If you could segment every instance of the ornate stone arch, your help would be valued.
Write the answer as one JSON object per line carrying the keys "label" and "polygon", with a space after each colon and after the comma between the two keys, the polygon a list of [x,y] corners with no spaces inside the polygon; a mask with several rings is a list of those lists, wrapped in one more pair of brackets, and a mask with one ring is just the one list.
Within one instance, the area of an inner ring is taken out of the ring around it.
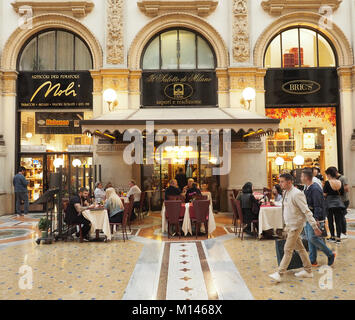
{"label": "ornate stone arch", "polygon": [[60,28],[68,30],[82,37],[90,49],[93,59],[93,69],[99,69],[102,67],[103,59],[103,52],[100,44],[92,32],[77,19],[61,14],[42,14],[44,15],[35,16],[32,21],[32,29],[22,29],[19,27],[12,33],[5,44],[1,58],[0,67],[4,70],[16,70],[17,66],[17,61],[20,51],[27,40],[33,35],[43,30],[51,28]]}
{"label": "ornate stone arch", "polygon": [[353,59],[353,54],[351,44],[341,29],[333,22],[332,28],[328,29],[324,29],[319,26],[319,22],[322,16],[316,13],[310,12],[305,12],[297,12],[284,15],[269,25],[259,37],[254,48],[254,65],[263,67],[263,61],[267,46],[274,35],[279,31],[289,26],[296,25],[301,25],[310,26],[318,30],[327,36],[334,46],[338,59],[339,66],[352,66],[354,62]]}
{"label": "ornate stone arch", "polygon": [[224,69],[228,68],[229,62],[229,57],[227,48],[224,41],[219,33],[208,23],[204,20],[194,15],[183,13],[172,13],[168,14],[162,15],[149,22],[136,36],[131,45],[128,54],[128,68],[131,70],[139,70],[140,66],[141,56],[147,43],[154,35],[163,30],[175,27],[183,27],[194,30],[204,36],[209,42],[215,51],[217,62],[217,69]]}

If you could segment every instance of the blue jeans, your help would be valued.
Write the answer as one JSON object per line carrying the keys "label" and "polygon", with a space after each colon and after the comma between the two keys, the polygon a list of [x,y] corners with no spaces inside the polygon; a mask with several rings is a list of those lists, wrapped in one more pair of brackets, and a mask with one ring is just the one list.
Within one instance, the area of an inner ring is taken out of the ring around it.
{"label": "blue jeans", "polygon": [[29,208],[29,201],[28,192],[15,192],[16,205],[15,203],[16,214],[21,214],[21,203],[23,200],[24,204],[24,214],[28,214]]}
{"label": "blue jeans", "polygon": [[317,260],[317,249],[323,251],[325,255],[329,258],[333,256],[333,252],[327,247],[324,241],[321,237],[316,236],[313,229],[311,225],[307,222],[305,228],[306,235],[308,240],[309,252],[309,256],[312,263],[315,263]]}

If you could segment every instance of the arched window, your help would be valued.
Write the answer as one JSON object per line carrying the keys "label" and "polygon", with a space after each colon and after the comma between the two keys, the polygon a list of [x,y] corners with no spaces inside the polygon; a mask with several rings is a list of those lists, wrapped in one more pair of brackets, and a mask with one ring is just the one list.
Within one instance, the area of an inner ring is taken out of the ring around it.
{"label": "arched window", "polygon": [[175,29],[162,32],[154,37],[148,44],[145,49],[142,60],[142,70],[194,70],[198,69],[205,70],[215,69],[216,63],[216,59],[213,51],[210,45],[203,37],[196,33],[183,29]]}
{"label": "arched window", "polygon": [[312,67],[337,67],[337,59],[334,48],[329,40],[321,33],[317,30],[309,27],[291,27],[280,32],[271,40],[267,48],[264,58],[264,68],[295,68],[299,67],[303,68]]}
{"label": "arched window", "polygon": [[93,68],[93,63],[92,56],[88,47],[84,41],[77,35],[64,30],[46,30],[31,37],[27,42],[19,55],[18,66],[19,71],[44,71],[84,70],[89,70]]}

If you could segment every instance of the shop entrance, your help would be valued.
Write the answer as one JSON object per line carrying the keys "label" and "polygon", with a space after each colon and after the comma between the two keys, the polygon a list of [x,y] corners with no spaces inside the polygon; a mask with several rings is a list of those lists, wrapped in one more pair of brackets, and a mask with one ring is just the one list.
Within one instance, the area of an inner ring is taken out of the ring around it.
{"label": "shop entrance", "polygon": [[20,166],[26,167],[26,178],[29,182],[28,186],[30,206],[30,212],[43,212],[46,208],[41,204],[35,204],[34,202],[40,198],[44,193],[52,187],[51,182],[51,174],[56,173],[59,167],[62,166],[64,179],[63,182],[63,197],[69,197],[72,193],[76,192],[76,186],[84,186],[93,189],[92,171],[90,180],[90,166],[92,166],[92,154],[79,154],[57,153],[55,154],[22,154],[20,158]]}
{"label": "shop entrance", "polygon": [[[176,178],[178,174],[182,175],[186,177],[186,182],[190,177],[196,182],[201,190],[211,192],[215,211],[219,209],[219,195],[220,181],[219,176],[213,174],[213,169],[216,165],[215,159],[212,159],[209,154],[204,155],[199,148],[195,151],[190,147],[174,147],[165,149],[160,156],[162,161],[154,161],[153,165],[145,164],[141,166],[142,189],[147,192],[149,201],[150,209],[154,211],[160,210],[165,196],[164,192],[168,185],[170,180]],[[206,161],[202,161],[204,156]],[[205,164],[207,162],[210,164]]]}

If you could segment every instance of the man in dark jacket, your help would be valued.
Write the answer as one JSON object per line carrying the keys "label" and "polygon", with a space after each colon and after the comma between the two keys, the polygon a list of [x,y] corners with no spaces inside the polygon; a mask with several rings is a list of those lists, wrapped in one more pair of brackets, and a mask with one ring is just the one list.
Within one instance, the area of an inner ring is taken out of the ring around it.
{"label": "man in dark jacket", "polygon": [[15,175],[13,179],[13,183],[15,191],[15,199],[16,201],[15,208],[17,216],[21,216],[21,203],[23,200],[24,204],[24,215],[28,214],[29,208],[29,200],[27,187],[29,182],[25,179],[25,173],[26,169],[24,167],[20,167],[17,174]]}
{"label": "man in dark jacket", "polygon": [[[304,191],[309,209],[312,211],[314,219],[316,220],[318,224],[324,224],[325,217],[324,198],[323,191],[317,183],[313,183],[313,173],[311,169],[303,169],[301,177],[302,181],[305,185],[305,189]],[[310,260],[313,266],[318,267],[317,258],[317,249],[321,250],[328,258],[328,264],[329,266],[333,265],[335,259],[335,255],[326,245],[322,238],[316,236],[313,229],[309,223],[307,222],[305,227],[305,231],[308,241]]]}
{"label": "man in dark jacket", "polygon": [[178,183],[177,183],[176,179],[171,179],[169,183],[169,187],[165,190],[165,200],[169,200],[169,197],[172,196],[179,196],[181,195],[181,191],[178,187]]}

